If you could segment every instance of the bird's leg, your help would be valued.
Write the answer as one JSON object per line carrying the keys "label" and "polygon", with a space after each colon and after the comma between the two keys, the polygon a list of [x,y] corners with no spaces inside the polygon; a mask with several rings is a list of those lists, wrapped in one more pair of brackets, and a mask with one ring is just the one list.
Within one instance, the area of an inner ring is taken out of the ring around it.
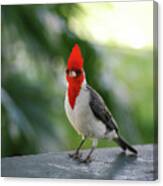
{"label": "bird's leg", "polygon": [[79,152],[82,146],[86,140],[86,138],[84,137],[76,150],[75,153],[69,154],[70,157],[74,159],[79,159],[79,161],[81,157],[81,153],[79,153]]}
{"label": "bird's leg", "polygon": [[92,147],[89,153],[86,157],[85,159],[79,161],[82,163],[90,163],[92,161],[91,156],[97,145],[98,140],[97,139],[93,139]]}

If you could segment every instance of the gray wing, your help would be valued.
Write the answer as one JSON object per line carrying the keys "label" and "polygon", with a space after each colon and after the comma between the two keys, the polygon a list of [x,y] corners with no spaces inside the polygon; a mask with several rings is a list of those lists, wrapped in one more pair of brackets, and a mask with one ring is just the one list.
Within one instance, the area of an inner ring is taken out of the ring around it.
{"label": "gray wing", "polygon": [[114,128],[117,132],[118,130],[118,128],[114,119],[112,116],[111,112],[109,111],[100,95],[88,85],[87,86],[87,87],[90,92],[90,104],[89,102],[92,111],[97,119],[102,121],[106,126],[106,128],[110,130],[114,130]]}

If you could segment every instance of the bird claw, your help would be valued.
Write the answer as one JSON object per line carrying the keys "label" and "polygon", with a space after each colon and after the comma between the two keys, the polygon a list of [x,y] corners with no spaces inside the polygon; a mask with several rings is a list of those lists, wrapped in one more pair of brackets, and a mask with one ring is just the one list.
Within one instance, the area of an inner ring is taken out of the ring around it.
{"label": "bird claw", "polygon": [[69,157],[75,159],[76,160],[80,160],[82,155],[82,153],[69,153]]}
{"label": "bird claw", "polygon": [[80,163],[88,164],[92,162],[92,160],[90,156],[88,156],[84,159],[80,158],[82,157],[82,153],[78,153],[74,152],[76,153],[70,153],[68,154],[70,158],[74,159],[75,160],[79,160]]}
{"label": "bird claw", "polygon": [[86,157],[85,159],[81,159],[80,162],[81,163],[83,163],[88,164],[92,162],[92,161],[91,157]]}

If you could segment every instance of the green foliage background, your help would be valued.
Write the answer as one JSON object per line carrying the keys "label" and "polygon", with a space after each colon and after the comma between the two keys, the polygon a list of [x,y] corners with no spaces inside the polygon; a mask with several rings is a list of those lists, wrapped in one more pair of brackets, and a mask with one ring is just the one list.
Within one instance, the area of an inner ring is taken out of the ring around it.
{"label": "green foliage background", "polygon": [[[78,43],[82,51],[85,62],[84,66],[86,73],[88,83],[100,93],[119,124],[120,130],[123,135],[129,142],[134,144],[153,143],[154,139],[153,100],[153,48],[135,49],[111,43],[107,45],[97,44],[93,39],[91,42],[76,33],[69,25],[71,18],[75,18],[80,13],[86,14],[79,4],[61,4],[59,5],[26,5],[2,6],[2,84],[1,95],[2,107],[1,111],[2,117],[2,156],[11,156],[61,150],[67,150],[74,149],[79,142],[80,138],[70,125],[65,115],[64,108],[64,96],[66,88],[64,73],[68,57],[74,44]],[[116,144],[104,140],[100,140],[99,147],[112,146]],[[109,11],[112,6],[109,4],[105,7],[105,11]],[[91,145],[89,140],[84,147],[87,148]]]}

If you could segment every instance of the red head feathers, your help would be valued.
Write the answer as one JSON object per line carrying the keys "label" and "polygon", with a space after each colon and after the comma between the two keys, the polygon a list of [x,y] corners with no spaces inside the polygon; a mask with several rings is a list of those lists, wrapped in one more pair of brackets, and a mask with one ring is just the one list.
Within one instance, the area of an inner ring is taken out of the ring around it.
{"label": "red head feathers", "polygon": [[78,44],[75,44],[69,57],[67,67],[69,69],[81,69],[83,66],[83,58],[79,47]]}
{"label": "red head feathers", "polygon": [[72,109],[74,108],[76,99],[80,92],[81,87],[85,77],[84,75],[83,66],[83,58],[79,47],[78,44],[75,44],[69,57],[66,72],[66,77],[68,84],[68,95],[69,103]]}

